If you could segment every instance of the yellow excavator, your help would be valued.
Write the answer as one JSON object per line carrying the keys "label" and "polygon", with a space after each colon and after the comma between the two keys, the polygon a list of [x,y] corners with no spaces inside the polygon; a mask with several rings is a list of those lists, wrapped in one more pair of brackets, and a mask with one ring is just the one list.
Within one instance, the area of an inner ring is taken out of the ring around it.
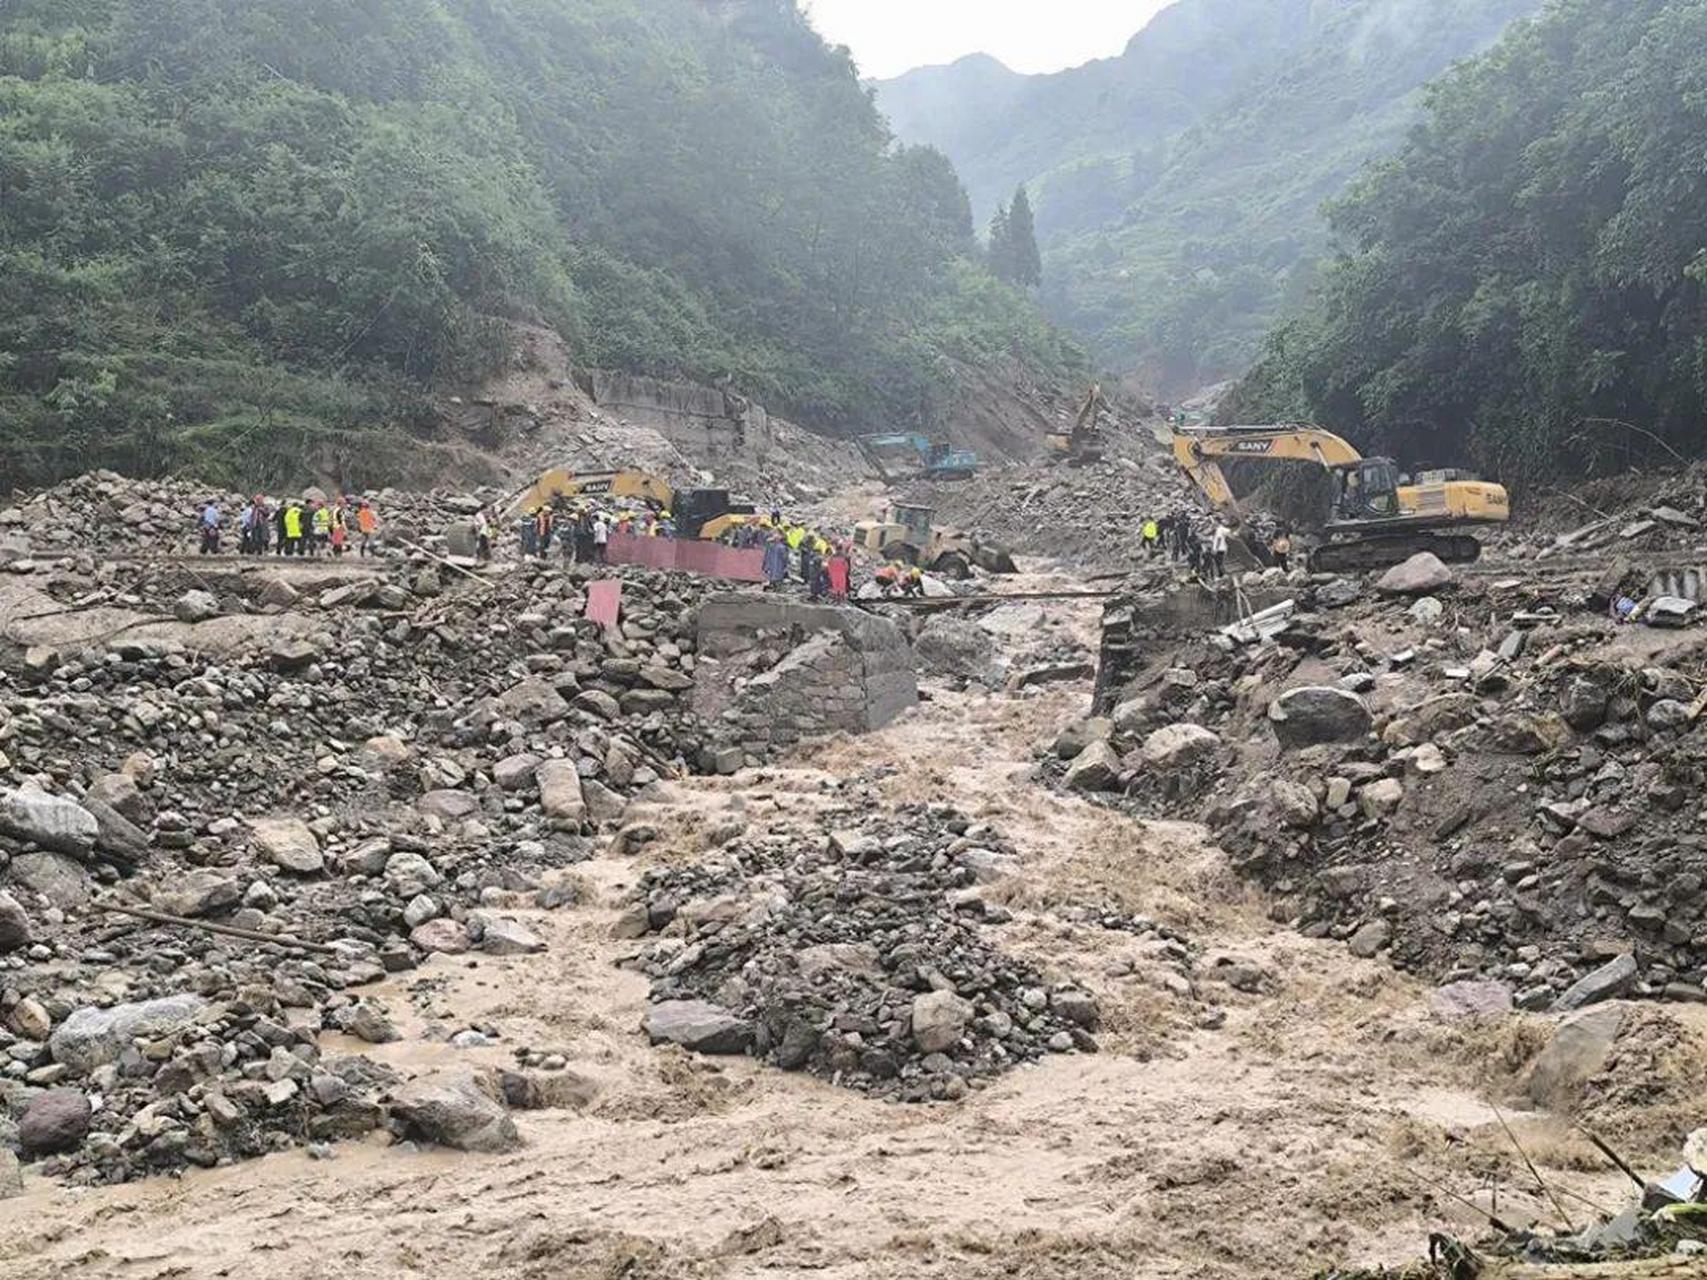
{"label": "yellow excavator", "polygon": [[1106,454],[1100,420],[1108,405],[1100,385],[1093,385],[1080,407],[1071,430],[1055,429],[1046,434],[1046,445],[1050,452],[1075,467],[1101,462]]}
{"label": "yellow excavator", "polygon": [[511,502],[506,510],[506,519],[514,519],[543,505],[584,496],[641,499],[672,515],[679,538],[714,541],[730,528],[757,517],[754,505],[733,500],[727,490],[699,489],[676,491],[665,479],[654,474],[634,470],[579,472],[556,468],[543,474]]}
{"label": "yellow excavator", "polygon": [[1471,563],[1481,556],[1481,544],[1475,537],[1454,530],[1506,523],[1510,519],[1509,495],[1503,486],[1454,470],[1423,473],[1417,483],[1401,484],[1398,466],[1388,458],[1363,458],[1352,445],[1330,432],[1312,425],[1285,425],[1176,428],[1171,435],[1175,460],[1218,510],[1238,515],[1238,504],[1220,464],[1223,460],[1299,462],[1326,468],[1335,483],[1332,513],[1324,531],[1329,539],[1310,554],[1310,568],[1321,571],[1353,571],[1389,567],[1425,550],[1448,563]]}

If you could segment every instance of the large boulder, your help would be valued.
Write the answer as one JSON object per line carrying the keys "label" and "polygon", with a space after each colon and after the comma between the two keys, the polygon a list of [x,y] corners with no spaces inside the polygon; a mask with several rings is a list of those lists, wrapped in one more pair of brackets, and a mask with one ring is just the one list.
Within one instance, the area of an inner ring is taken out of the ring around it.
{"label": "large boulder", "polygon": [[411,942],[424,951],[431,953],[456,955],[469,951],[471,940],[465,927],[454,919],[440,917],[428,920],[412,929],[410,935]]}
{"label": "large boulder", "polygon": [[1083,791],[1106,791],[1117,788],[1120,771],[1120,759],[1108,741],[1095,741],[1080,752],[1066,772],[1064,783],[1069,789]]}
{"label": "large boulder", "polygon": [[1076,720],[1063,729],[1054,741],[1052,749],[1059,759],[1070,760],[1077,758],[1092,742],[1108,740],[1114,727],[1108,718],[1093,717]]}
{"label": "large boulder", "polygon": [[1420,552],[1399,565],[1393,567],[1378,581],[1377,588],[1382,594],[1421,596],[1429,595],[1451,584],[1453,577],[1451,570],[1432,552]]}
{"label": "large boulder", "polygon": [[182,594],[174,604],[174,615],[180,623],[194,624],[210,620],[219,616],[220,608],[218,600],[211,594],[203,590],[193,589]]}
{"label": "large boulder", "polygon": [[546,951],[546,943],[520,922],[499,917],[477,916],[480,926],[480,949],[488,954],[503,956],[533,954]]}
{"label": "large boulder", "polygon": [[1145,763],[1152,768],[1166,771],[1177,770],[1214,755],[1221,745],[1221,740],[1215,733],[1204,727],[1193,723],[1178,723],[1155,730],[1144,741],[1142,752]]}
{"label": "large boulder", "polygon": [[29,918],[23,907],[8,893],[0,892],[0,953],[23,949],[31,944],[33,937]]}
{"label": "large boulder", "polygon": [[506,792],[522,790],[531,785],[541,760],[538,756],[528,753],[522,753],[503,758],[492,769],[493,782]]}
{"label": "large boulder", "polygon": [[89,787],[85,802],[99,801],[138,827],[151,823],[154,813],[153,806],[140,788],[135,778],[123,771],[99,775]]}
{"label": "large boulder", "polygon": [[1491,744],[1496,751],[1509,754],[1528,755],[1541,754],[1560,749],[1571,740],[1571,729],[1561,716],[1550,712],[1530,714],[1515,712],[1501,717],[1494,722],[1491,731]]}
{"label": "large boulder", "polygon": [[540,792],[542,810],[547,817],[567,823],[580,823],[585,817],[586,805],[581,776],[574,763],[566,760],[546,760],[537,767],[534,777]]}
{"label": "large boulder", "polygon": [[81,1073],[118,1059],[136,1038],[157,1038],[190,1026],[208,1007],[207,1001],[197,995],[183,994],[148,1001],[114,1006],[106,1009],[87,1007],[74,1011],[52,1034],[49,1046],[55,1060]]}
{"label": "large boulder", "polygon": [[1400,747],[1417,745],[1443,734],[1465,727],[1475,721],[1478,701],[1472,693],[1454,692],[1436,696],[1406,709],[1383,728],[1382,739],[1390,746]]}
{"label": "large boulder", "polygon": [[642,1026],[652,1043],[673,1043],[695,1052],[711,1055],[735,1055],[745,1053],[754,1041],[754,1030],[751,1023],[707,1002],[695,1000],[666,1001],[651,1006],[644,1016]]}
{"label": "large boulder", "polygon": [[90,1128],[92,1109],[89,1099],[80,1090],[72,1088],[56,1088],[42,1093],[31,1101],[18,1121],[18,1141],[23,1150],[29,1154],[44,1155],[71,1151],[80,1146]]}
{"label": "large boulder", "polygon": [[1607,1000],[1615,999],[1629,993],[1636,985],[1641,970],[1633,954],[1626,953],[1616,957],[1583,977],[1558,997],[1552,1007],[1555,1012],[1570,1012]]}
{"label": "large boulder", "polygon": [[416,807],[424,814],[446,821],[458,821],[478,813],[480,809],[480,799],[470,791],[447,788],[429,790],[416,800]]}
{"label": "large boulder", "polygon": [[1269,709],[1269,719],[1278,739],[1284,747],[1297,748],[1325,743],[1354,741],[1368,733],[1372,727],[1372,717],[1363,699],[1348,691],[1326,686],[1307,686],[1287,691],[1274,700]]}
{"label": "large boulder", "polygon": [[92,851],[100,835],[99,825],[93,814],[72,800],[47,793],[32,785],[0,794],[0,831],[17,838],[35,843],[43,848],[82,857]]}
{"label": "large boulder", "polygon": [[399,1088],[392,1103],[392,1112],[403,1120],[410,1137],[459,1150],[483,1153],[504,1153],[521,1147],[521,1136],[501,1100],[501,1089],[489,1073],[471,1068],[454,1068],[423,1076]]}
{"label": "large boulder", "polygon": [[569,704],[551,683],[538,677],[527,677],[496,698],[496,706],[508,718],[528,724],[542,724],[561,719],[568,714]]}
{"label": "large boulder", "polygon": [[145,860],[152,850],[148,834],[121,813],[103,801],[91,795],[84,798],[83,805],[97,821],[98,831],[96,846],[99,851],[118,863],[134,866]]}
{"label": "large boulder", "polygon": [[915,1043],[923,1053],[945,1052],[958,1044],[970,1025],[975,1012],[974,1005],[950,991],[932,991],[913,998],[911,1009],[911,1029]]}
{"label": "large boulder", "polygon": [[1382,777],[1365,784],[1358,792],[1358,805],[1365,817],[1376,820],[1384,820],[1397,810],[1404,797],[1403,784],[1396,778]]}
{"label": "large boulder", "polygon": [[1620,1006],[1610,1005],[1580,1012],[1560,1023],[1549,1042],[1534,1061],[1526,1087],[1530,1099],[1538,1105],[1557,1110],[1568,1110],[1582,1086],[1605,1066],[1625,1022],[1625,1012]]}
{"label": "large boulder", "polygon": [[79,863],[59,853],[44,851],[17,855],[11,860],[10,875],[13,883],[38,894],[52,906],[65,910],[80,908],[87,905],[92,895],[89,872]]}
{"label": "large boulder", "polygon": [[152,894],[151,905],[159,911],[185,917],[196,917],[213,914],[236,906],[242,898],[243,887],[236,879],[205,869],[196,869],[170,879]]}
{"label": "large boulder", "polygon": [[251,820],[250,824],[256,846],[265,858],[282,869],[300,875],[318,874],[325,866],[318,840],[311,829],[301,819],[280,817]]}

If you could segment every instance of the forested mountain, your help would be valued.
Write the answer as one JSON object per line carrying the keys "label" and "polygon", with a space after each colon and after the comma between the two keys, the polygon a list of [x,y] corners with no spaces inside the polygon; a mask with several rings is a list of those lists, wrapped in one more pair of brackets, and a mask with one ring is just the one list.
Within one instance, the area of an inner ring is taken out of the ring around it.
{"label": "forested mountain", "polygon": [[1393,152],[1416,117],[1421,87],[1457,60],[1489,45],[1513,19],[1538,9],[1542,0],[1178,0],[1132,40],[1122,55],[1050,76],[1024,77],[981,59],[917,71],[878,86],[878,101],[904,139],[942,147],[965,179],[980,221],[1021,182],[1028,184],[1045,250],[1043,302],[1054,317],[1088,339],[1104,362],[1142,372],[1169,395],[1239,372],[1250,362],[1272,320],[1304,294],[1328,237],[1318,208],[1372,158]]}
{"label": "forested mountain", "polygon": [[424,419],[427,392],[480,378],[506,358],[510,319],[550,325],[568,336],[581,362],[724,381],[816,426],[930,425],[954,389],[957,363],[1014,354],[1045,367],[1073,360],[1030,302],[979,266],[967,197],[947,160],[928,148],[896,147],[845,55],[827,49],[788,0],[6,0],[0,25],[0,484],[103,462],[145,472],[186,465],[238,475],[299,466],[304,448],[331,438],[375,456]]}
{"label": "forested mountain", "polygon": [[1310,307],[1275,333],[1258,368],[1240,385],[1232,411],[1257,417],[1309,415],[1405,459],[1470,457],[1498,475],[1530,475],[1703,452],[1707,438],[1707,0],[1553,0],[1541,20],[1518,27],[1490,53],[1455,70],[1430,90],[1427,115],[1400,156],[1376,168],[1330,211],[1341,248]]}

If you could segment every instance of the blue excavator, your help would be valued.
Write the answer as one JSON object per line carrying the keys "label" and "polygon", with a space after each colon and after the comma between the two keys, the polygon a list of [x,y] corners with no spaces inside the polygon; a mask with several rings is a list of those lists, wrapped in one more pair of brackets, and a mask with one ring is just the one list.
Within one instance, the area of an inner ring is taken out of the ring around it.
{"label": "blue excavator", "polygon": [[973,478],[979,467],[979,459],[971,451],[932,441],[917,433],[894,433],[859,436],[857,443],[863,455],[885,483],[917,479],[950,480]]}

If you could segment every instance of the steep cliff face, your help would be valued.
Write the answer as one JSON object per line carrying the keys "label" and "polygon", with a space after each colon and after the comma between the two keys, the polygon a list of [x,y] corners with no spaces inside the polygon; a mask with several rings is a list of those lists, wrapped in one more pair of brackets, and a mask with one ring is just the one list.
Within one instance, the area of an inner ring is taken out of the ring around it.
{"label": "steep cliff face", "polygon": [[1371,159],[1394,151],[1417,114],[1420,88],[1453,63],[1489,45],[1513,20],[1537,11],[1542,0],[1182,0],[1157,16],[1118,57],[1049,76],[1021,77],[983,59],[923,69],[878,86],[878,102],[903,138],[939,146],[957,163],[981,220],[1020,183],[1028,184],[1046,257],[1043,299],[1052,316],[1086,338],[1107,363],[1140,373],[1171,396],[1245,368],[1274,317],[1306,289],[1328,236],[1318,209]]}

